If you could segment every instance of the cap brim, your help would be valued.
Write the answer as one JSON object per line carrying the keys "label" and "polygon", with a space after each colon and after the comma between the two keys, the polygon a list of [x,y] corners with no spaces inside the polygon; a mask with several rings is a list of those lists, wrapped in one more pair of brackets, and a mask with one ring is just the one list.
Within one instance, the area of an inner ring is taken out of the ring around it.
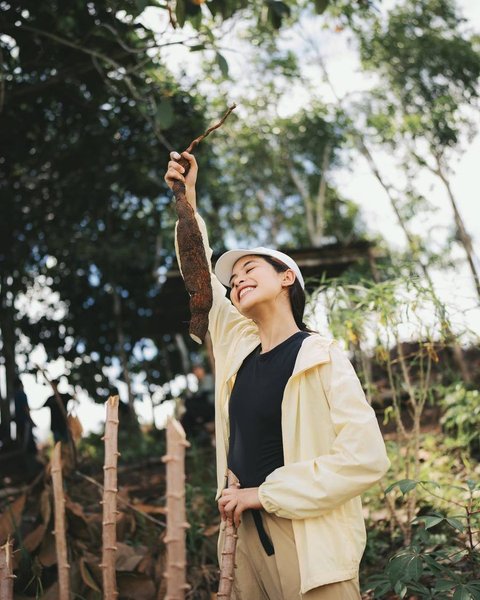
{"label": "cap brim", "polygon": [[235,264],[240,258],[253,254],[252,249],[237,249],[225,252],[217,261],[214,270],[217,277],[224,286],[230,287],[230,280],[232,275],[232,271]]}

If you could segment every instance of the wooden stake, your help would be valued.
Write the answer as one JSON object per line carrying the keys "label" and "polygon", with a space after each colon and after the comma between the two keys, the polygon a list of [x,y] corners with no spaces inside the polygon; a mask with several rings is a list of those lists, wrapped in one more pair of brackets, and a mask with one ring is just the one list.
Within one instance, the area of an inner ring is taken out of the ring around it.
{"label": "wooden stake", "polygon": [[184,600],[186,591],[190,587],[186,582],[186,554],[185,531],[189,526],[186,520],[185,497],[185,449],[190,445],[186,440],[186,435],[180,423],[175,418],[169,418],[167,424],[167,453],[162,459],[166,464],[167,478],[167,529],[164,541],[167,545],[167,569],[164,575],[167,581],[167,589],[165,600]]}
{"label": "wooden stake", "polygon": [[66,538],[65,515],[65,500],[63,488],[61,453],[61,442],[57,442],[54,448],[52,460],[51,475],[52,476],[54,500],[54,512],[55,518],[54,523],[54,530],[56,549],[58,574],[59,594],[59,600],[70,600],[70,588],[68,556],[68,552]]}
{"label": "wooden stake", "polygon": [[103,571],[103,600],[114,600],[118,595],[116,580],[116,525],[118,512],[117,507],[117,477],[118,445],[118,418],[119,396],[110,396],[106,404],[107,413],[104,439],[105,445],[104,484],[103,503],[103,547],[101,567]]}
{"label": "wooden stake", "polygon": [[13,573],[12,558],[12,547],[13,545],[9,538],[6,543],[0,547],[0,600],[13,600],[13,584],[15,577]]}
{"label": "wooden stake", "polygon": [[[235,560],[236,546],[238,537],[236,528],[232,519],[227,519],[225,526],[225,536],[223,548],[221,555],[222,557],[219,586],[217,595],[217,599],[222,599],[230,600],[232,591],[234,578]],[[228,475],[228,487],[238,488],[240,485],[239,481],[233,473],[229,470]]]}

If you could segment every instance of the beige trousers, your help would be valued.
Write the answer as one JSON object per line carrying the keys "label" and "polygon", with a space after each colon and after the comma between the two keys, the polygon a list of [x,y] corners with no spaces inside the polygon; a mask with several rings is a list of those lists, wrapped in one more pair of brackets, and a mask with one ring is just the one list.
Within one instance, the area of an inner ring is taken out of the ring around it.
{"label": "beige trousers", "polygon": [[[242,514],[242,522],[238,530],[235,577],[234,582],[232,600],[361,600],[358,579],[350,580],[318,587],[311,590],[305,594],[300,594],[300,578],[298,562],[291,521],[262,511],[262,518],[266,532],[272,542],[276,552],[271,556],[267,555],[262,545],[251,513],[248,511]],[[220,551],[223,547],[224,535],[223,529],[220,534],[219,545]]]}

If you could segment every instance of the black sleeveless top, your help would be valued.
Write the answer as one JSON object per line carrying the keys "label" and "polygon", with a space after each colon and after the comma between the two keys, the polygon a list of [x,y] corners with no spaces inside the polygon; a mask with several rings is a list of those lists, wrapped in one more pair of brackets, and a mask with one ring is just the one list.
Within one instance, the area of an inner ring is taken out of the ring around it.
{"label": "black sleeveless top", "polygon": [[281,423],[281,407],[285,386],[292,373],[299,350],[303,341],[309,334],[303,331],[299,331],[266,353],[261,354],[261,346],[257,347],[243,362],[238,372],[232,392],[229,405],[230,439],[228,458],[228,467],[238,478],[242,487],[257,487],[262,484],[267,476],[277,468],[284,465]]}

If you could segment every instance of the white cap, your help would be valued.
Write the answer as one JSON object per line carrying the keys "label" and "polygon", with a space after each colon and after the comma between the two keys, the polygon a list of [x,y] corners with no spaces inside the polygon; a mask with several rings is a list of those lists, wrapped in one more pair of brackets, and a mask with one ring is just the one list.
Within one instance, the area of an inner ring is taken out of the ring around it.
{"label": "white cap", "polygon": [[270,249],[263,247],[257,247],[250,249],[238,249],[225,252],[217,261],[215,267],[215,273],[220,282],[225,286],[230,287],[230,281],[232,274],[233,267],[240,258],[251,255],[270,256],[293,270],[302,288],[305,289],[304,279],[298,266],[292,258],[285,254],[279,251]]}

